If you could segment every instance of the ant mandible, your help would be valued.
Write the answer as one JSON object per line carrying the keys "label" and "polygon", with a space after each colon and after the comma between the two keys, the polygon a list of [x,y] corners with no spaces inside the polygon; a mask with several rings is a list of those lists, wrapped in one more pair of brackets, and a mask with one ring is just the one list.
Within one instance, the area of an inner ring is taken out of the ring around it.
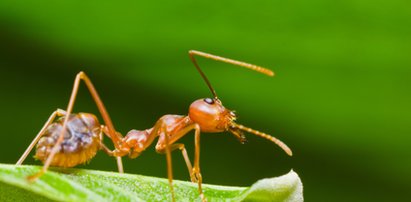
{"label": "ant mandible", "polygon": [[[29,180],[35,180],[46,172],[49,166],[72,167],[86,162],[92,159],[99,149],[103,149],[108,155],[116,157],[119,171],[123,172],[121,157],[127,155],[131,158],[136,158],[154,142],[155,138],[159,137],[155,148],[158,153],[166,154],[168,176],[172,200],[175,201],[174,197],[171,152],[177,149],[181,151],[189,172],[191,181],[198,183],[198,190],[202,201],[206,201],[202,189],[202,176],[200,170],[200,132],[211,133],[230,132],[242,143],[247,142],[243,131],[266,139],[273,142],[283,149],[288,155],[292,156],[292,150],[281,141],[270,135],[236,123],[236,114],[223,106],[214,89],[196,61],[195,56],[199,56],[247,68],[271,76],[275,75],[271,70],[258,66],[190,49],[189,54],[191,60],[213,94],[213,98],[199,99],[190,104],[188,116],[176,115],[164,115],[157,121],[153,127],[145,130],[132,130],[124,137],[116,130],[105,107],[91,81],[85,73],[81,72],[77,74],[68,106],[66,111],[58,109],[50,117],[39,133],[34,139],[17,163],[17,166],[21,164],[33,148],[37,144],[36,158],[42,161],[44,165],[40,171],[29,177]],[[101,125],[93,114],[85,113],[72,114],[72,111],[79,87],[80,81],[84,81],[101,114],[106,125]],[[191,163],[184,145],[176,142],[191,130],[195,131],[195,146],[194,167]],[[107,135],[113,142],[115,149],[111,151],[102,142],[103,134]],[[54,122],[56,116],[63,117]]]}

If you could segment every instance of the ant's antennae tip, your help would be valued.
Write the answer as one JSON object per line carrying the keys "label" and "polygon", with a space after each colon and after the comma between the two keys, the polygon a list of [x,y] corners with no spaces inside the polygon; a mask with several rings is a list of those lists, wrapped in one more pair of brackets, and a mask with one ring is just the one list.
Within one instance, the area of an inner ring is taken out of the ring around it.
{"label": "ant's antennae tip", "polygon": [[269,76],[273,77],[275,74],[273,71],[269,71],[268,73],[268,77]]}
{"label": "ant's antennae tip", "polygon": [[260,66],[260,70],[258,70],[259,72],[265,74],[265,75],[273,77],[275,74],[272,70],[261,67]]}

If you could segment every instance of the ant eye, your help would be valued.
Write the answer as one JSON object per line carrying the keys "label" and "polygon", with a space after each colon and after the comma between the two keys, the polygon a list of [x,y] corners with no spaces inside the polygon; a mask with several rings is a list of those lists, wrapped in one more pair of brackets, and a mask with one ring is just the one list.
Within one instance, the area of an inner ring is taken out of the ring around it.
{"label": "ant eye", "polygon": [[214,104],[214,100],[210,98],[205,98],[204,101],[209,104]]}

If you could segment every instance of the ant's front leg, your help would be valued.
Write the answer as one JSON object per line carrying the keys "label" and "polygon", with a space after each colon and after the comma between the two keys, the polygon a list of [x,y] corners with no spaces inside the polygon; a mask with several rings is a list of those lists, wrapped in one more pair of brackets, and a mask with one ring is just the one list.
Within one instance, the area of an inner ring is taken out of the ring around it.
{"label": "ant's front leg", "polygon": [[200,171],[200,166],[199,162],[200,158],[200,128],[198,124],[195,124],[195,151],[194,166],[191,175],[191,179],[197,181],[199,188],[200,193],[202,194],[202,190],[201,186],[202,182],[202,177]]}

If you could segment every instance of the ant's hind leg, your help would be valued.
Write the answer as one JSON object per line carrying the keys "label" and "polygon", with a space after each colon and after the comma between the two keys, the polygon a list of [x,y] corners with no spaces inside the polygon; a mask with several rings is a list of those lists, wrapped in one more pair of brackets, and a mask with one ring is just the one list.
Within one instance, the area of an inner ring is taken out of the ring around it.
{"label": "ant's hind leg", "polygon": [[25,151],[19,159],[16,164],[17,165],[21,165],[28,155],[29,154],[40,139],[49,125],[53,122],[57,115],[58,116],[63,116],[67,113],[64,110],[58,109],[57,110],[53,112],[46,122],[42,128],[33,140]]}
{"label": "ant's hind leg", "polygon": [[60,148],[60,146],[64,139],[64,133],[66,130],[68,121],[68,117],[71,113],[75,102],[79,87],[79,85],[84,73],[80,72],[76,77],[74,83],[68,106],[65,114],[65,118],[63,122],[62,129],[55,144],[52,148],[48,156],[45,161],[43,166],[42,169],[33,175],[32,176],[28,176],[28,181],[33,181],[40,177],[46,172],[52,161],[55,155],[58,151]]}
{"label": "ant's hind leg", "polygon": [[[84,72],[79,72],[76,76],[70,98],[67,108],[66,112],[65,117],[69,116],[72,112],[77,95],[80,83],[83,80],[86,85],[100,112],[109,131],[109,135],[113,142],[116,147],[117,148],[120,143],[122,138],[120,134],[116,132],[109,116],[100,98],[91,81]],[[64,139],[64,131],[66,131],[68,120],[68,118],[65,118],[62,127],[62,129],[55,144],[52,148],[40,171],[33,175],[28,177],[29,181],[34,181],[45,173],[50,165],[55,155],[60,148],[60,146]]]}

